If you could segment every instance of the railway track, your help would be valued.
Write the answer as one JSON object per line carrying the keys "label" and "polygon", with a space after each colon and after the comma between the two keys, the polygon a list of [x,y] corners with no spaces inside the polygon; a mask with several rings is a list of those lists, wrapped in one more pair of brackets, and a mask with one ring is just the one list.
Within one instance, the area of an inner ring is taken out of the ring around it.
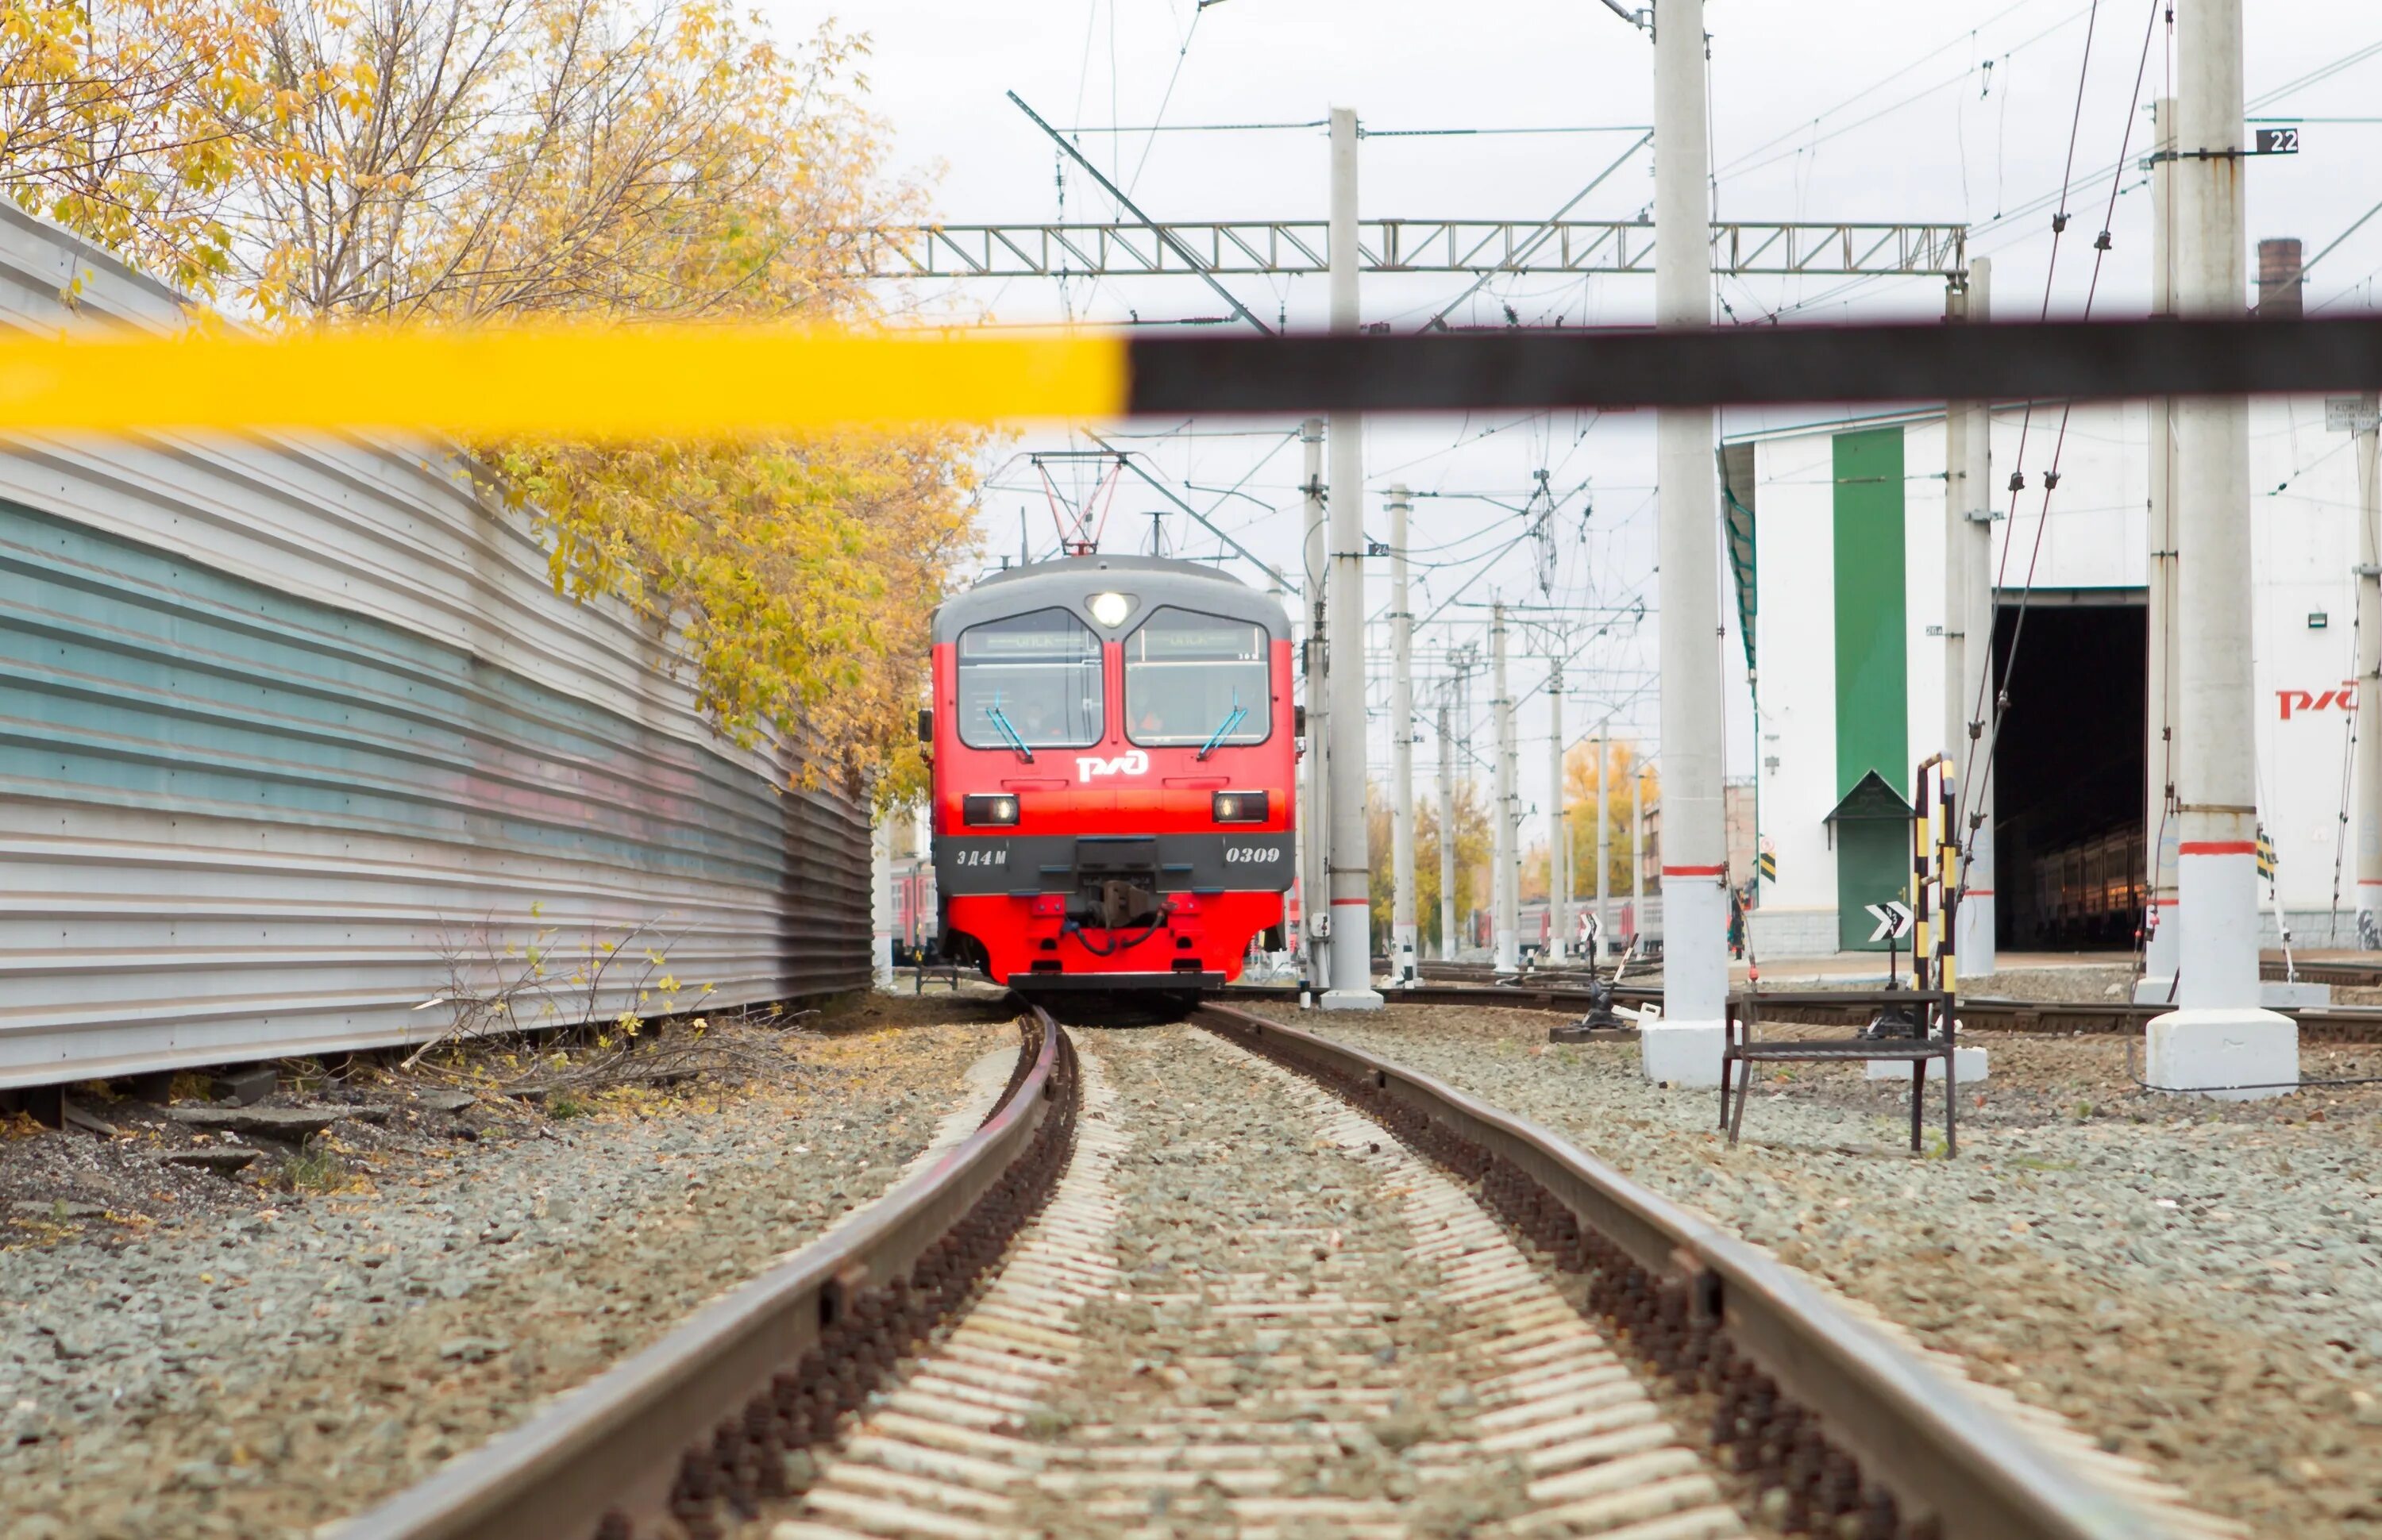
{"label": "railway track", "polygon": [[[2138,1033],[2147,1021],[2172,1008],[2165,1005],[2125,1002],[2040,1002],[1981,996],[1962,997],[1958,1009],[1963,1031],[1982,1030],[2057,1035],[2103,1035]],[[1474,1005],[1584,1013],[1593,1001],[1584,985],[1528,981],[1499,984],[1427,982],[1385,992],[1393,1001],[1446,1005]],[[2350,1045],[2382,1043],[2382,1007],[2325,1006],[2285,1009],[2281,1013],[2299,1021],[2302,1042]],[[1763,1007],[1763,1020],[1826,1026],[1866,1025],[1873,1006],[1799,1004]],[[1218,998],[1282,1001],[1298,997],[1296,986],[1233,984]],[[1663,998],[1659,986],[1634,987],[1626,984],[1615,992],[1615,1003],[1633,1008]]]}
{"label": "railway track", "polygon": [[2277,981],[2294,976],[2302,981],[2351,987],[2370,987],[2382,985],[2382,960],[2315,959],[2297,959],[2288,962],[2280,952],[2265,952],[2261,959],[2261,978]]}
{"label": "railway track", "polygon": [[1105,1033],[1087,1051],[1034,1011],[1007,1094],[979,1131],[865,1212],[521,1426],[344,1529],[349,1540],[511,1535],[848,1540],[853,1534],[985,1540],[1004,1534],[1608,1534],[1631,1540],[1687,1540],[1781,1531],[1918,1540],[1983,1536],[2143,1537],[2232,1534],[2046,1414],[2021,1411],[1786,1268],[1536,1128],[1358,1050],[1216,1005],[1186,1027]]}
{"label": "railway track", "polygon": [[[1594,1001],[1584,984],[1524,982],[1498,984],[1425,982],[1384,990],[1385,997],[1394,1002],[1461,1005],[1473,1004],[1584,1013]],[[1299,998],[1300,986],[1271,984],[1248,985],[1234,984],[1210,996],[1226,1005],[1234,1000],[1290,1001]],[[1661,1000],[1660,987],[1624,985],[1614,992],[1615,1004],[1634,1007]]]}

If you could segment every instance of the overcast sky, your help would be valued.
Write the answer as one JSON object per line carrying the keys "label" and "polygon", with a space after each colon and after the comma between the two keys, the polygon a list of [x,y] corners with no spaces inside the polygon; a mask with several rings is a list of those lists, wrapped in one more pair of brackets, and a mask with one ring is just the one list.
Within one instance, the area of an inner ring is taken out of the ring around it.
{"label": "overcast sky", "polygon": [[[1323,217],[1327,141],[1320,128],[1109,134],[1111,125],[1308,124],[1345,104],[1373,131],[1457,128],[1625,130],[1364,140],[1360,206],[1364,216],[1541,218],[1553,214],[1651,123],[1650,44],[1597,0],[869,0],[839,18],[873,37],[872,103],[894,131],[894,165],[929,183],[939,216],[965,220],[1108,219],[1109,204],[1006,97],[1013,90],[1160,218]],[[2170,89],[2173,39],[2165,0],[1991,0],[1953,6],[1905,0],[1712,0],[1706,9],[1719,217],[1959,221],[1995,262],[1995,312],[2005,317],[2082,310],[2105,214],[2113,231],[2092,313],[2141,314],[2148,291],[2148,195],[2141,172],[2107,173],[2147,151],[2150,100]],[[1474,580],[1465,596],[1649,610],[1590,644],[1575,668],[1568,737],[1611,709],[1620,733],[1653,738],[1653,506],[1647,413],[1374,422],[1367,432],[1368,528],[1382,537],[1381,494],[1394,481],[1414,487],[1419,612]],[[2305,119],[2302,154],[2252,163],[2249,236],[2300,236],[2312,258],[2382,197],[2382,117],[2367,104],[2382,82],[2382,11],[2331,0],[2273,0],[2252,7],[2245,68],[2251,116]],[[1126,425],[1150,471],[1271,560],[1295,567],[1299,455],[1288,422]],[[1057,285],[1041,279],[917,291],[1009,322],[1212,318],[1226,308],[1194,278]],[[1721,279],[1716,320],[1811,320],[1940,314],[1940,280]],[[1048,488],[1024,451],[1087,446],[1087,437],[1037,432],[1004,446],[990,465],[982,519],[991,551],[1018,549],[1021,514],[1038,552],[1052,543],[1052,491],[1063,507],[1094,492],[1093,473],[1060,464]],[[1632,323],[1651,318],[1651,279],[1603,277],[1498,280],[1454,319],[1476,324]],[[2309,306],[2366,307],[2382,264],[2380,216],[2311,270]],[[1368,278],[1364,319],[1413,327],[1461,292],[1468,278]],[[1322,280],[1239,279],[1236,294],[1269,323],[1320,324]],[[1640,151],[1583,203],[1576,216],[1633,218],[1651,202],[1651,158]],[[1146,549],[1158,495],[1128,482],[1109,504],[1108,545]],[[1551,550],[1516,536],[1541,471],[1557,503]],[[1522,717],[1525,800],[1542,797],[1545,719],[1537,703]],[[1478,613],[1458,606],[1417,646],[1426,659],[1481,631]],[[790,0],[769,7],[789,34],[806,32],[829,12]],[[1750,715],[1732,718],[1732,768],[1750,772]],[[1220,545],[1173,515],[1166,537],[1200,555]],[[2051,221],[2065,179],[2072,220],[2054,259]],[[1543,663],[1516,664],[1516,692],[1541,683]],[[1725,433],[1762,426],[1759,413],[1732,412]]]}

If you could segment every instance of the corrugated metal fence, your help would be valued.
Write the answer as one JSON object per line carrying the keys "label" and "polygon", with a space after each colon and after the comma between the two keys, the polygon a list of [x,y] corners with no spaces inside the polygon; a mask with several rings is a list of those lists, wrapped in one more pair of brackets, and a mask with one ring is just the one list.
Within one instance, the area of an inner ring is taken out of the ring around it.
{"label": "corrugated metal fence", "polygon": [[[848,798],[787,790],[779,763],[710,733],[668,644],[615,604],[577,605],[552,591],[546,552],[522,519],[490,508],[439,446],[351,440],[227,441],[160,436],[100,442],[0,441],[0,1087],[403,1043],[446,1028],[454,996],[534,974],[548,1019],[645,1008],[748,1003],[860,988],[868,981],[867,818]],[[51,328],[68,321],[64,292],[87,317],[170,325],[177,297],[51,226],[0,206],[0,324]],[[572,975],[617,947],[594,994]]]}

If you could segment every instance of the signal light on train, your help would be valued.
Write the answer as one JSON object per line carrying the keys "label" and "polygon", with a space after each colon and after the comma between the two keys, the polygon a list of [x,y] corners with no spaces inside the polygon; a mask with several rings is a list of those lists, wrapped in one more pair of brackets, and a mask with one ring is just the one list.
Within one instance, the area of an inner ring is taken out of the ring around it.
{"label": "signal light on train", "polygon": [[966,824],[988,825],[1015,825],[1019,817],[1019,801],[1014,795],[968,795],[964,800],[964,819]]}
{"label": "signal light on train", "polygon": [[1269,793],[1260,791],[1222,791],[1214,794],[1212,804],[1214,820],[1220,824],[1246,824],[1265,822],[1269,813]]}
{"label": "signal light on train", "polygon": [[1090,597],[1087,606],[1092,617],[1104,628],[1113,629],[1122,624],[1133,609],[1133,600],[1123,593],[1111,592],[1099,593]]}

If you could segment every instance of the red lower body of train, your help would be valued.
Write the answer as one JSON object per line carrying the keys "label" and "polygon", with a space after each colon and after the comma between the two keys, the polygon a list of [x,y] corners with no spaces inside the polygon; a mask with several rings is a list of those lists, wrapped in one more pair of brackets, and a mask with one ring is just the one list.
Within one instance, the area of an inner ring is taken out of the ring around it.
{"label": "red lower body of train", "polygon": [[962,951],[991,979],[1025,990],[1197,989],[1220,985],[1238,977],[1252,941],[1283,923],[1283,898],[1280,893],[1222,892],[1164,894],[1164,913],[1114,927],[1068,918],[1069,894],[1043,894],[1029,898],[986,895],[956,897],[946,905],[944,943],[951,951]]}

